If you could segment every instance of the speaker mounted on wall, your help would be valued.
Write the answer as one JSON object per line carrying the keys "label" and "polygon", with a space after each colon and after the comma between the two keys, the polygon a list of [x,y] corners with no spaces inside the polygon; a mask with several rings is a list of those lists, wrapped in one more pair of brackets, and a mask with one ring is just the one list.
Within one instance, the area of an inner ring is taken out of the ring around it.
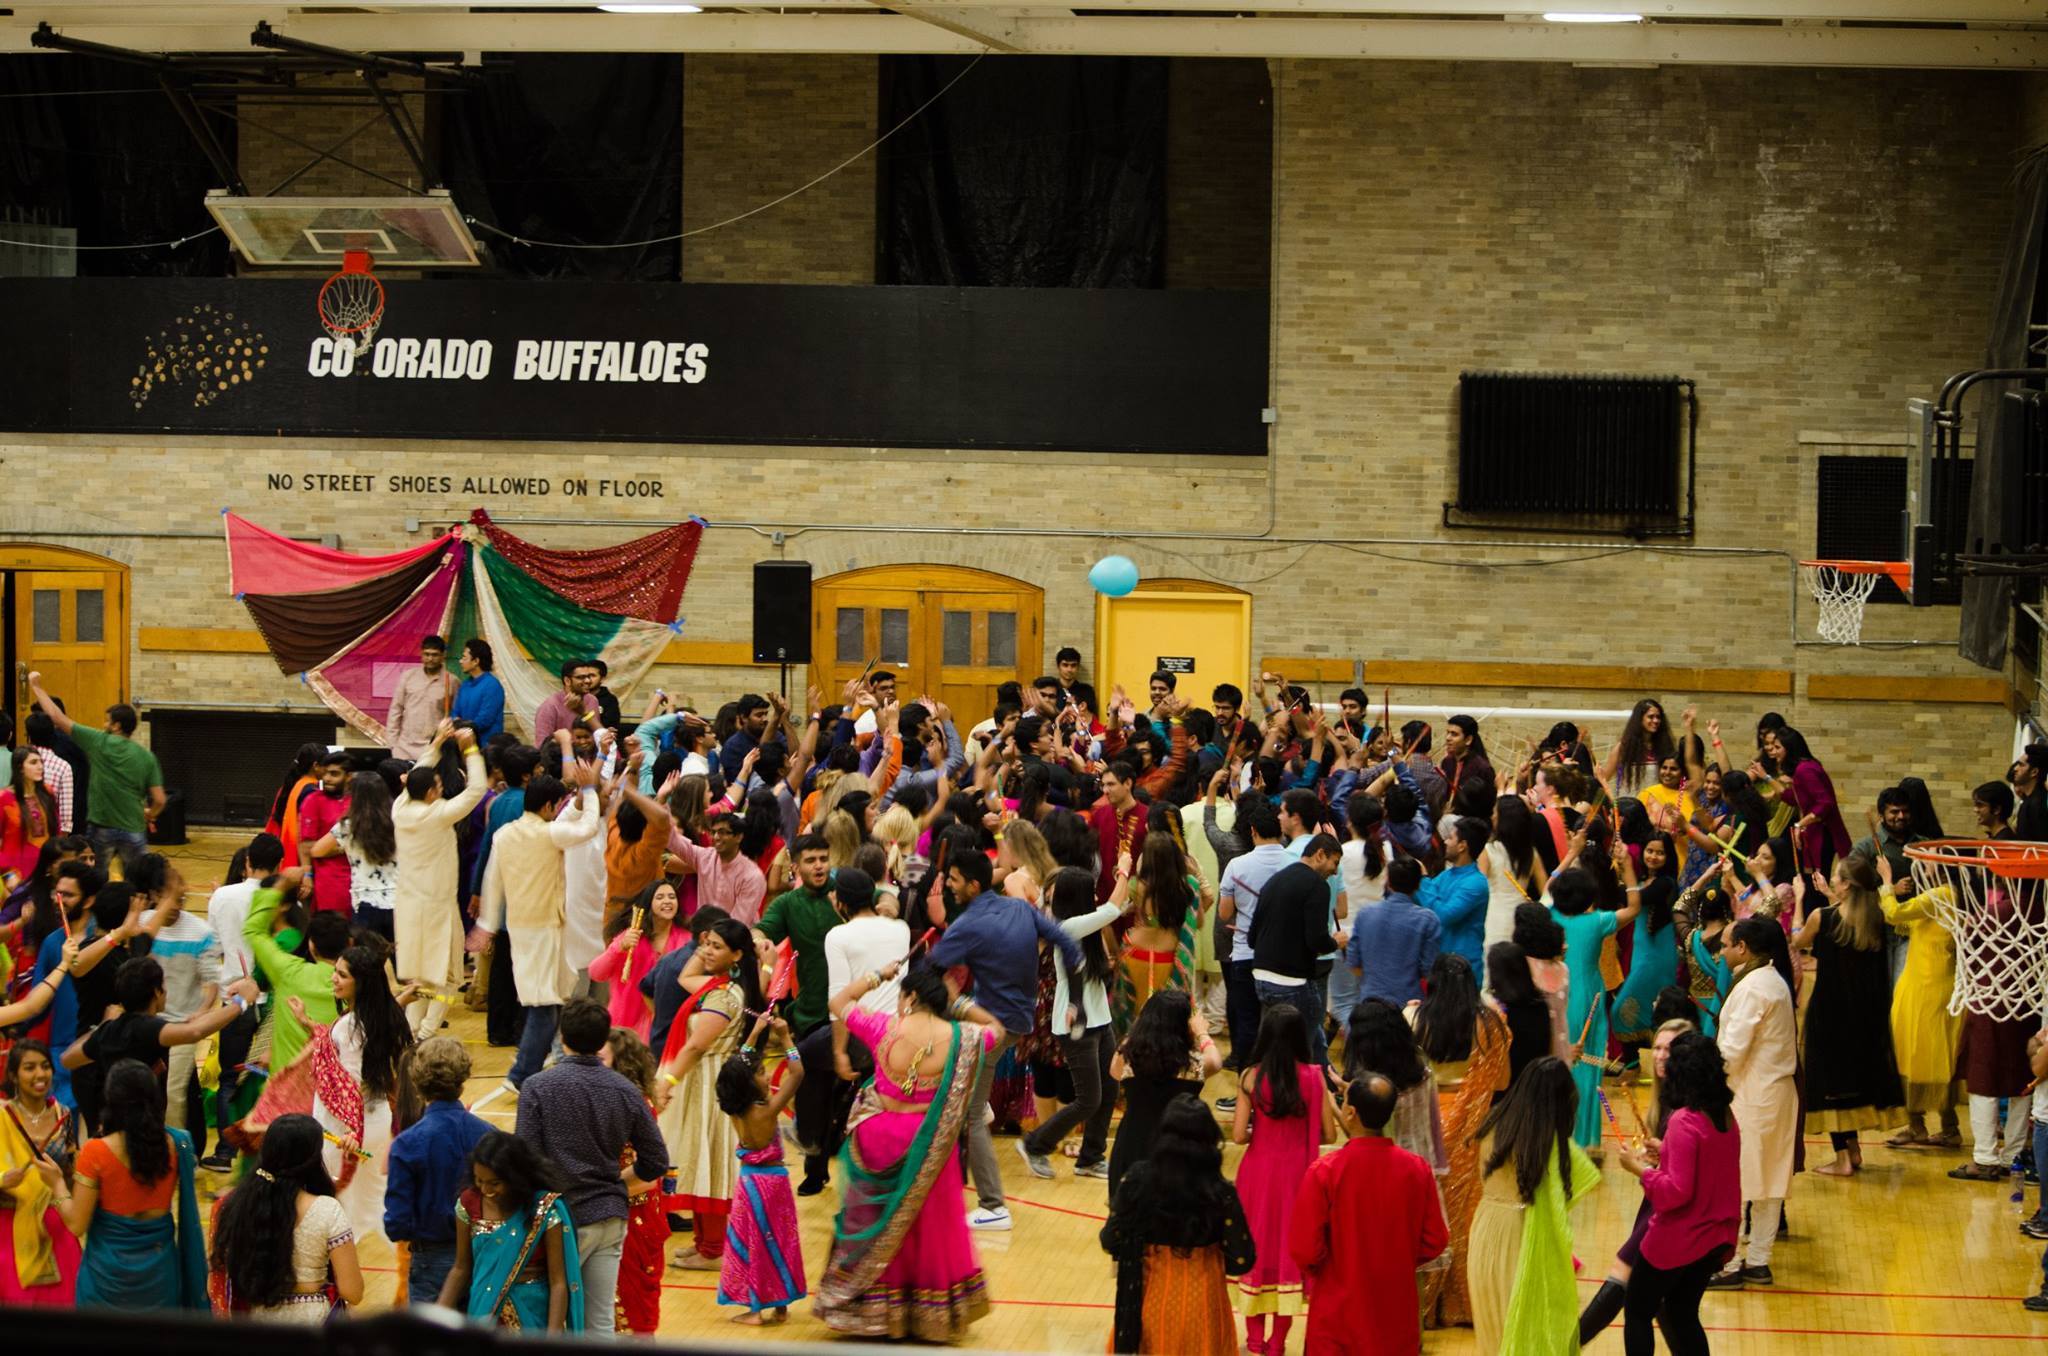
{"label": "speaker mounted on wall", "polygon": [[754,567],[753,628],[753,662],[760,664],[809,664],[812,567],[808,561],[759,561]]}

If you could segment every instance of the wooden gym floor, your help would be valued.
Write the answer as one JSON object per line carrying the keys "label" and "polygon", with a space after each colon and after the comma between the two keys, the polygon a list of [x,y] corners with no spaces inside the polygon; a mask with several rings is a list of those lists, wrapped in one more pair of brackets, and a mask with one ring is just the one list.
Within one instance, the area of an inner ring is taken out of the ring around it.
{"label": "wooden gym floor", "polygon": [[[1775,1288],[1707,1295],[1702,1316],[1716,1352],[1863,1356],[1996,1350],[2002,1344],[2048,1342],[2048,1316],[2026,1313],[2018,1300],[2039,1287],[2042,1246],[2016,1231],[2039,1197],[2031,1185],[2024,1205],[2012,1202],[2012,1185],[1950,1181],[1945,1175],[1968,1151],[1890,1150],[1866,1135],[1864,1173],[1847,1181],[1802,1174],[1786,1206],[1792,1234],[1780,1240],[1773,1259]],[[1006,1138],[997,1144],[1014,1221],[1011,1233],[976,1235],[993,1309],[968,1335],[973,1347],[1020,1352],[1104,1351],[1111,1322],[1114,1275],[1096,1240],[1104,1208],[1104,1182],[1071,1178],[1071,1159],[1055,1158],[1056,1180],[1032,1178]],[[715,1276],[670,1270],[664,1278],[662,1334],[682,1338],[795,1341],[833,1339],[802,1303],[781,1327],[757,1330],[734,1326],[714,1301]],[[1590,1294],[1632,1222],[1640,1191],[1615,1164],[1602,1184],[1574,1213],[1582,1296]],[[468,1043],[476,1068],[468,1096],[473,1102],[498,1086],[514,1051],[485,1044],[481,1015],[457,1010],[449,1032]],[[189,846],[173,850],[194,890],[219,879],[240,836],[202,829]],[[815,1283],[829,1242],[836,1192],[799,1201],[805,1271]],[[365,1309],[387,1307],[396,1287],[390,1245],[374,1241],[362,1249],[369,1280]],[[1477,1351],[1469,1329],[1426,1333],[1425,1351],[1446,1356]],[[482,1114],[510,1130],[514,1109],[506,1096]],[[1621,1352],[1619,1324],[1588,1348],[1595,1353]],[[1807,1140],[1810,1164],[1825,1164],[1832,1152],[1824,1136]],[[1211,1080],[1209,1098],[1227,1094],[1230,1078]],[[1298,1323],[1289,1348],[1301,1350]],[[684,1234],[670,1248],[689,1247]]]}

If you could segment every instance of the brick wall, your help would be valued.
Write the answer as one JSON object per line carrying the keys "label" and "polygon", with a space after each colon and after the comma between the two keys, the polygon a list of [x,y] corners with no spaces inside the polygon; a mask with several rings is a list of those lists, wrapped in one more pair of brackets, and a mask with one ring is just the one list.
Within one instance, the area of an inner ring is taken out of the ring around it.
{"label": "brick wall", "polygon": [[[1999,74],[1282,62],[1273,67],[1274,519],[1267,529],[1267,465],[1233,459],[808,449],[184,440],[122,444],[82,437],[0,447],[24,503],[76,506],[0,518],[0,532],[134,525],[203,535],[121,544],[134,566],[137,624],[248,628],[224,589],[215,510],[224,502],[281,531],[338,534],[350,550],[390,549],[408,541],[405,518],[447,521],[472,505],[381,494],[320,501],[263,489],[264,467],[509,473],[531,465],[662,477],[665,507],[606,513],[700,512],[713,520],[684,607],[690,639],[745,641],[751,564],[777,550],[740,520],[882,525],[805,531],[783,549],[818,572],[918,561],[979,567],[1044,587],[1046,644],[1093,648],[1088,562],[1120,549],[1149,574],[1219,579],[1253,593],[1255,653],[1792,669],[1798,697],[1768,704],[1808,730],[1853,808],[1906,770],[1928,775],[1953,826],[1967,827],[1967,786],[2003,768],[2011,723],[1998,707],[1811,701],[1802,695],[1812,673],[1974,675],[1954,654],[1955,610],[1873,609],[1862,649],[1812,646],[1812,602],[1795,594],[1791,562],[1812,549],[1814,437],[1879,443],[1900,429],[1903,401],[1977,361],[2010,208],[2007,175],[2031,98],[2020,77]],[[1700,381],[1699,535],[1671,550],[1442,529],[1438,507],[1452,492],[1455,375],[1467,366],[1678,372]],[[694,224],[756,204],[822,170],[873,135],[872,61],[692,57],[686,147]],[[684,256],[686,278],[847,279],[872,265],[872,180],[798,209],[824,215],[802,231],[778,208]],[[133,689],[146,700],[306,701],[307,693],[262,657],[137,653]],[[1141,520],[1128,496],[1061,494],[1057,536],[992,535],[975,529],[1042,520],[1040,499],[993,523],[987,505],[1059,477],[1145,488]],[[1453,701],[1481,713],[1514,706],[1627,707],[1623,693],[1430,689],[1396,692],[1395,701]],[[657,670],[657,682],[707,700],[771,678],[773,670]],[[640,529],[605,524],[521,529],[554,546],[601,545]],[[1763,702],[1705,699],[1740,747]],[[491,502],[499,516],[561,515],[559,502]],[[1171,542],[1116,537],[1133,526],[1188,534]],[[896,535],[888,525],[958,527],[945,535]]]}
{"label": "brick wall", "polygon": [[[316,155],[306,144],[325,150],[345,140],[335,154],[416,190],[422,187],[418,171],[374,105],[337,105],[308,101],[265,102],[252,98],[239,101],[238,168],[252,195],[267,196]],[[323,160],[282,190],[285,196],[389,196],[402,191],[392,185],[331,160]],[[402,94],[416,125],[425,126],[425,100],[418,80],[387,78],[384,87],[395,96]],[[341,90],[367,95],[366,88],[358,78],[338,75],[302,77],[300,88]],[[374,116],[375,122],[350,136],[353,130]]]}
{"label": "brick wall", "polygon": [[[870,56],[726,56],[693,54],[685,59],[683,224],[689,231],[758,207],[822,174],[875,140],[877,133],[877,58]],[[864,157],[816,187],[736,225],[685,240],[681,277],[686,282],[803,283],[865,284],[875,281],[876,170],[874,156]]]}
{"label": "brick wall", "polygon": [[1166,286],[1173,288],[1259,288],[1268,283],[1272,226],[1272,89],[1265,60],[1174,59],[1169,65],[1167,173]]}

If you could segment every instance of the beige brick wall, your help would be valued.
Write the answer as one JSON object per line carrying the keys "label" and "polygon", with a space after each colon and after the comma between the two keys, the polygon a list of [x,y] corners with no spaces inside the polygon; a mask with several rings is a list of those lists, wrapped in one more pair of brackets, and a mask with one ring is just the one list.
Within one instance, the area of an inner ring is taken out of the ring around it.
{"label": "beige brick wall", "polygon": [[1254,59],[1175,59],[1169,63],[1166,195],[1166,286],[1173,288],[1254,288],[1267,286],[1270,267],[1272,183],[1272,89],[1266,61]]}
{"label": "beige brick wall", "polygon": [[[910,561],[976,566],[1044,586],[1046,647],[1093,642],[1086,565],[1114,548],[1150,574],[1221,580],[1253,593],[1256,653],[1792,669],[1798,697],[1769,704],[1807,729],[1855,806],[1904,771],[1928,775],[1954,828],[1967,826],[1966,787],[2002,768],[2012,725],[1999,708],[1807,701],[1804,680],[1814,673],[1974,675],[1954,654],[1955,610],[1873,609],[1863,649],[1812,646],[1812,602],[1794,602],[1790,562],[1812,549],[1814,431],[1874,442],[1897,433],[1904,401],[1977,361],[2010,207],[2007,180],[2028,91],[2007,75],[1282,62],[1273,67],[1275,518],[1267,529],[1267,464],[1211,458],[642,446],[63,439],[0,446],[22,503],[61,506],[0,517],[0,530],[193,530],[197,540],[75,541],[134,562],[137,624],[248,627],[225,590],[216,514],[223,503],[288,533],[338,533],[349,549],[383,550],[408,542],[403,520],[458,518],[471,503],[374,494],[322,500],[264,489],[263,469],[507,473],[538,464],[663,478],[663,508],[602,508],[608,514],[700,513],[713,520],[683,609],[691,639],[745,641],[751,564],[777,548],[735,520],[848,523],[792,534],[784,550],[825,574]],[[1480,366],[1678,372],[1700,381],[1699,536],[1668,550],[1441,529],[1438,506],[1452,493],[1456,373]],[[820,171],[873,133],[872,63],[832,59],[692,58],[686,160],[699,188],[692,223],[751,205]],[[685,277],[849,280],[873,259],[872,179],[804,226],[776,210],[686,256]],[[136,654],[133,689],[146,700],[306,701],[305,690],[260,657]],[[1513,706],[1626,707],[1613,692],[1413,689],[1395,701],[1455,700],[1478,712]],[[1058,498],[1062,536],[991,535],[977,528],[1044,521],[1047,500],[992,519],[989,507],[1062,476],[1104,490]],[[657,681],[706,701],[771,680],[773,670],[658,671]],[[604,523],[516,529],[555,546],[602,545],[640,528]],[[1764,703],[1705,699],[1740,743]],[[486,504],[506,519],[571,513],[560,499]],[[1170,541],[1118,538],[1133,527],[1186,534]]]}
{"label": "beige brick wall", "polygon": [[[685,59],[683,221],[685,231],[734,217],[787,193],[860,151],[877,138],[877,58],[870,56],[691,55]],[[681,276],[685,282],[803,283],[865,284],[875,281],[876,161],[868,155],[813,189],[735,225],[685,240]]]}
{"label": "beige brick wall", "polygon": [[[417,169],[374,104],[341,106],[312,102],[262,102],[245,98],[238,109],[238,168],[252,195],[268,195],[316,155],[299,142],[326,150],[347,139],[336,151],[340,157],[417,190],[423,186]],[[390,184],[331,160],[323,160],[282,190],[285,196],[388,196],[402,191]],[[389,78],[384,86],[395,97],[402,95],[416,125],[425,126],[425,99],[418,80]],[[366,86],[354,76],[309,76],[300,81],[301,88],[342,90],[367,96]],[[350,135],[361,123],[374,118],[370,125]]]}

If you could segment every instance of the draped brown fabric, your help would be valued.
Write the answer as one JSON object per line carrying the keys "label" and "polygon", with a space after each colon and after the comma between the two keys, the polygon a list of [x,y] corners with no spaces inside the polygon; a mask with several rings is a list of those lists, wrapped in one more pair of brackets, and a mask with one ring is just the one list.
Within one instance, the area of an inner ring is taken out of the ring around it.
{"label": "draped brown fabric", "polygon": [[241,595],[282,672],[295,675],[322,664],[396,610],[443,562],[446,551],[438,551],[389,574],[331,591],[274,595],[247,593]]}

